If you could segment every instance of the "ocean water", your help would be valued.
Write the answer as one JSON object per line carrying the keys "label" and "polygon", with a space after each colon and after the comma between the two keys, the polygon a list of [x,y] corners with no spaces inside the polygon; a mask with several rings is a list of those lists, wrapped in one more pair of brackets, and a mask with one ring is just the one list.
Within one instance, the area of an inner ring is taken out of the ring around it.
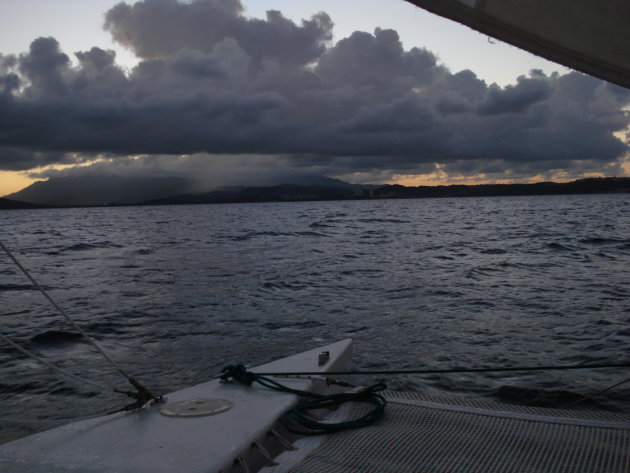
{"label": "ocean water", "polygon": [[[0,238],[69,314],[123,366],[154,391],[164,393],[207,380],[226,365],[241,362],[252,365],[350,336],[355,339],[355,366],[364,369],[399,369],[630,362],[630,195],[606,195],[353,201],[4,211],[0,213]],[[125,387],[125,382],[48,304],[5,256],[0,255],[0,330],[17,343],[73,373],[109,386]],[[428,394],[557,406],[599,391],[630,376],[630,369],[492,374],[376,377],[356,380],[371,383],[383,379],[391,388],[413,390]],[[127,400],[58,376],[0,340],[0,418],[68,418],[103,412],[125,404]],[[585,407],[630,412],[629,383],[586,402]],[[0,442],[49,427],[45,424],[14,424],[0,420]]]}

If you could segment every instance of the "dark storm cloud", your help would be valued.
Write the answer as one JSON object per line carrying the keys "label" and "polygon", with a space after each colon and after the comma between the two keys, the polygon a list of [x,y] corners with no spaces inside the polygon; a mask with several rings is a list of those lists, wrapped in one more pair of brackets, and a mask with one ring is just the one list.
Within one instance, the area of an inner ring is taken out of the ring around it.
{"label": "dark storm cloud", "polygon": [[235,39],[257,63],[266,57],[283,65],[303,65],[316,59],[324,52],[324,43],[332,39],[332,20],[324,13],[315,14],[311,20],[303,21],[300,27],[277,11],[268,11],[266,20],[244,18],[240,0],[197,0],[186,5],[175,0],[144,0],[131,5],[119,3],[106,14],[105,27],[117,42],[132,49],[137,56],[145,59],[171,57],[181,50],[188,48],[210,53],[214,46],[228,37]]}
{"label": "dark storm cloud", "polygon": [[488,88],[485,101],[481,103],[478,110],[483,115],[492,115],[508,113],[517,113],[525,111],[528,107],[547,98],[551,93],[551,86],[547,80],[546,76],[539,72],[533,70],[531,79],[523,76],[518,78],[516,86],[508,85],[503,89],[495,84],[492,85]]}
{"label": "dark storm cloud", "polygon": [[2,163],[2,170],[13,171],[25,171],[34,168],[54,164],[75,164],[82,161],[67,153],[31,151],[27,149],[4,147],[0,147],[0,163]]}
{"label": "dark storm cloud", "polygon": [[29,54],[22,56],[19,62],[19,70],[24,77],[30,82],[29,93],[39,96],[45,97],[64,94],[66,90],[67,86],[65,75],[70,61],[68,56],[60,51],[57,41],[52,38],[38,38],[31,43]]}
{"label": "dark storm cloud", "polygon": [[[0,169],[22,170],[56,162],[78,162],[100,154],[119,157],[97,169],[103,170],[130,155],[196,155],[194,162],[214,170],[211,155],[233,156],[235,162],[250,154],[267,155],[259,160],[245,159],[250,169],[279,171],[284,168],[335,175],[429,172],[438,166],[448,172],[510,174],[569,168],[610,169],[628,146],[612,134],[626,129],[630,121],[623,108],[630,100],[629,91],[577,73],[549,76],[535,70],[508,86],[488,85],[469,70],[452,73],[430,52],[420,48],[404,49],[395,30],[377,29],[374,33],[356,32],[331,47],[332,21],[323,12],[297,24],[272,11],[265,20],[246,18],[239,0],[197,0],[186,4],[171,0],[145,0],[132,5],[120,3],[106,14],[106,27],[118,42],[130,48],[143,60],[129,73],[117,65],[114,52],[96,48],[76,53],[73,63],[54,38],[37,38],[27,54],[0,57]],[[147,172],[187,170],[198,175],[204,174],[174,157],[172,167],[161,157]]]}
{"label": "dark storm cloud", "polygon": [[443,69],[437,65],[436,57],[425,49],[414,48],[409,51],[404,51],[397,33],[392,30],[377,29],[373,34],[362,32],[354,32],[350,37],[341,40],[321,57],[317,67],[317,74],[325,83],[340,86],[366,87],[375,92],[381,88],[389,94],[395,94],[397,90],[403,91],[433,82]]}

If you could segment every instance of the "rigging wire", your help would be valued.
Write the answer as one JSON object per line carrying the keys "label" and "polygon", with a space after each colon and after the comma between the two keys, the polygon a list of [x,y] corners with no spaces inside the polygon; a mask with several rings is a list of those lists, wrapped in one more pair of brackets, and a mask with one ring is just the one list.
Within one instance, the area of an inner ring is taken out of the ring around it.
{"label": "rigging wire", "polygon": [[[35,279],[18,260],[6,246],[0,240],[0,247],[16,265],[22,272],[58,312],[61,315],[108,361],[119,373],[127,379],[137,392],[130,392],[117,389],[113,389],[113,392],[122,393],[137,400],[128,407],[132,409],[140,407],[150,401],[161,401],[162,397],[152,393],[129,374],[104,351],[99,344],[82,329],[52,298],[48,293]],[[44,359],[40,358],[40,362]]]}
{"label": "rigging wire", "polygon": [[564,409],[569,408],[600,395],[605,393],[609,391],[626,383],[630,382],[630,378],[627,378],[604,389],[595,393],[585,396],[575,401],[565,405],[560,408]]}
{"label": "rigging wire", "polygon": [[7,343],[16,349],[28,356],[43,364],[52,370],[77,381],[81,383],[87,384],[97,388],[102,391],[109,392],[115,391],[115,389],[111,388],[73,374],[57,366],[14,342],[3,333],[0,331],[0,337]]}
{"label": "rigging wire", "polygon": [[[506,372],[519,372],[565,370],[601,369],[604,368],[630,368],[630,362],[623,363],[607,363],[583,365],[528,366],[506,367],[478,368],[429,369],[419,370],[377,370],[355,371],[332,371],[324,373],[327,375],[389,375],[412,374],[420,375],[433,374],[481,373]],[[593,394],[587,395],[575,401],[560,407],[562,409],[569,408],[607,392],[626,383],[630,382],[630,377]],[[257,372],[256,374],[263,377],[284,377],[286,378],[321,375],[323,373],[313,372],[286,372],[282,373],[262,372]]]}
{"label": "rigging wire", "polygon": [[[498,367],[480,368],[462,368],[428,369],[392,370],[336,371],[325,372],[328,375],[399,375],[416,374],[418,375],[460,373],[479,373],[531,371],[577,370],[588,369],[615,368],[630,368],[630,362],[622,363],[608,363],[584,365],[559,365],[537,366]],[[257,374],[264,376],[282,376],[286,377],[295,376],[312,376],[321,375],[321,372],[304,371],[306,372],[257,372]]]}
{"label": "rigging wire", "polygon": [[85,332],[76,323],[52,298],[45,290],[31,275],[3,243],[0,240],[0,247],[13,261],[16,265],[58,312],[61,315],[95,347],[123,376],[128,379],[131,377],[100,347],[101,346]]}

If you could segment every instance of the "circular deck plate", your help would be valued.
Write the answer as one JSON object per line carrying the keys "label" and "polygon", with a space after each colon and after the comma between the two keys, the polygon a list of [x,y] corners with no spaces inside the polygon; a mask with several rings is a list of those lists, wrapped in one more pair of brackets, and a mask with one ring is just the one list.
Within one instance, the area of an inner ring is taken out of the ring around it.
{"label": "circular deck plate", "polygon": [[226,411],[233,407],[232,402],[222,399],[193,399],[171,403],[170,403],[160,409],[160,413],[163,415],[173,417],[194,417],[215,415]]}

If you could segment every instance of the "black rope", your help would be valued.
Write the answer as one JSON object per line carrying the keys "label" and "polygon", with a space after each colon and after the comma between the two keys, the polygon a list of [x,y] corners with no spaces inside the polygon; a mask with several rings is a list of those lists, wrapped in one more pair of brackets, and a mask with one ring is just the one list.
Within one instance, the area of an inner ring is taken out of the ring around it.
{"label": "black rope", "polygon": [[[267,372],[257,374],[261,376],[271,376],[288,377],[332,375],[408,375],[412,374],[417,375],[440,374],[475,373],[515,372],[552,371],[557,370],[573,370],[617,368],[630,368],[630,362],[622,363],[607,363],[583,365],[560,365],[538,366],[499,367],[483,368],[460,368],[438,369],[410,370],[376,370],[354,371],[308,372],[293,372],[273,373]],[[630,382],[630,377],[605,389],[594,394],[585,396],[579,400],[562,407],[566,408],[572,407],[597,395],[603,394],[614,388],[626,383]]]}
{"label": "black rope", "polygon": [[[226,366],[222,371],[220,377],[223,382],[228,382],[233,379],[250,387],[255,382],[271,390],[293,394],[308,399],[298,404],[283,414],[281,421],[286,429],[294,433],[306,435],[318,435],[367,426],[382,418],[387,401],[379,392],[384,390],[388,387],[383,383],[379,383],[356,392],[331,394],[327,395],[290,388],[266,376],[248,371],[243,364]],[[366,402],[374,405],[373,409],[361,417],[344,422],[334,423],[320,422],[309,415],[309,411],[316,409],[333,409],[347,402],[351,401]],[[302,428],[294,428],[295,423]]]}
{"label": "black rope", "polygon": [[560,365],[538,366],[499,367],[479,368],[462,368],[428,369],[396,370],[372,370],[350,371],[305,372],[266,372],[256,373],[260,376],[310,376],[333,375],[401,375],[414,374],[419,375],[438,374],[461,373],[510,372],[546,371],[565,370],[599,369],[608,368],[630,368],[630,362],[612,363],[581,365]]}

